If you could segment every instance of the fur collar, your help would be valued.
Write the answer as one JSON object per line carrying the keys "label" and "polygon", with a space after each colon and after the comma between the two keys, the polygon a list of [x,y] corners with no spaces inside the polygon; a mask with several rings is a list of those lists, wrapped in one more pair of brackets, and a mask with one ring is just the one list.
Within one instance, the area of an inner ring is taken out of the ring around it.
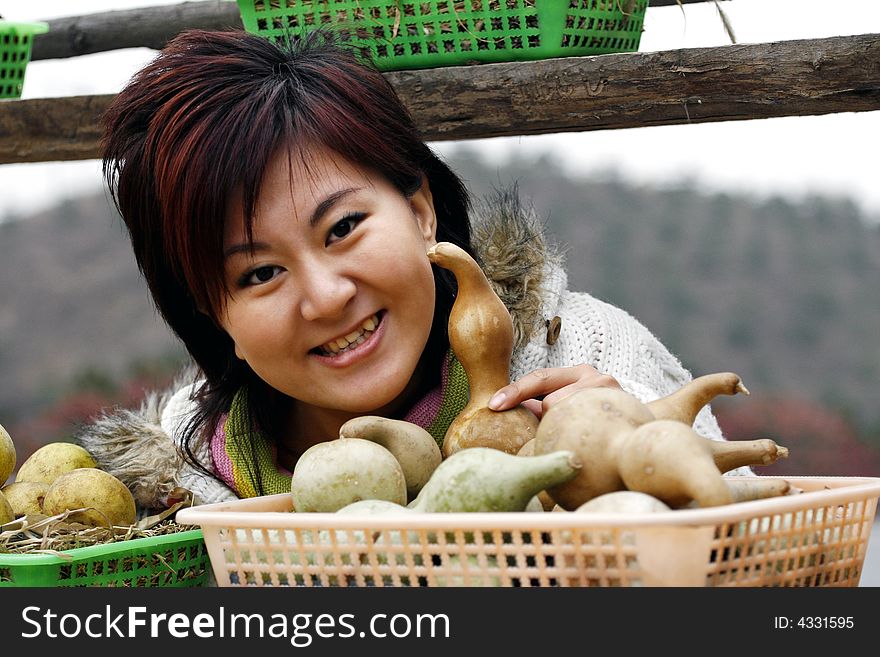
{"label": "fur collar", "polygon": [[556,246],[549,243],[545,233],[545,227],[532,208],[523,206],[515,186],[509,189],[497,191],[491,196],[480,200],[474,211],[472,241],[478,260],[495,292],[510,311],[514,326],[514,352],[521,350],[537,332],[545,329],[545,315],[551,316],[559,296],[564,289],[566,282],[562,266],[563,256]]}

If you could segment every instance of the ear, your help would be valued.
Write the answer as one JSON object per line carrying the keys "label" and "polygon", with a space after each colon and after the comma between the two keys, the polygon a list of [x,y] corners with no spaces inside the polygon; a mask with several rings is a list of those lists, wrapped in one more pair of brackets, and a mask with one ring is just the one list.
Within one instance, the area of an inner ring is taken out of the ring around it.
{"label": "ear", "polygon": [[421,187],[410,199],[411,208],[416,219],[421,233],[428,247],[436,243],[437,220],[432,195],[427,177],[423,175]]}

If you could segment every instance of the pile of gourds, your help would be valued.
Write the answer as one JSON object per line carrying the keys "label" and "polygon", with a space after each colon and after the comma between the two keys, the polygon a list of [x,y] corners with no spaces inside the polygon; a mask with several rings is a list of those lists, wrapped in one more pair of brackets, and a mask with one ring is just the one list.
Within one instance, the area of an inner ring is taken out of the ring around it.
{"label": "pile of gourds", "polygon": [[495,391],[509,383],[509,364],[513,346],[513,328],[509,313],[472,257],[453,243],[440,242],[427,251],[430,261],[454,273],[459,289],[449,318],[449,344],[468,375],[471,399],[447,430],[441,449],[427,431],[409,422],[373,416],[358,417],[342,426],[339,439],[315,445],[301,456],[293,473],[291,491],[296,512],[364,511],[385,513],[398,509],[427,512],[558,510],[650,510],[714,506],[788,493],[786,481],[749,477],[723,477],[725,473],[744,466],[769,465],[789,452],[769,439],[730,442],[705,439],[691,428],[698,411],[719,394],[749,393],[734,373],[720,373],[699,377],[672,394],[647,404],[616,388],[591,388],[572,393],[547,410],[540,421],[522,405],[506,411],[490,411],[487,403]]}

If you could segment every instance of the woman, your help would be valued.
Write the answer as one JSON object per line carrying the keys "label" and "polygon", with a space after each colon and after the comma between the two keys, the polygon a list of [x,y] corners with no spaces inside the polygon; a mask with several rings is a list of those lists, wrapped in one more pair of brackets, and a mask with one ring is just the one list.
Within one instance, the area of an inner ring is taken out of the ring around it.
{"label": "woman", "polygon": [[[523,403],[538,415],[565,395],[585,386],[618,386],[645,401],[670,393],[690,379],[690,373],[640,324],[624,312],[585,294],[568,292],[559,260],[546,246],[538,223],[521,208],[514,194],[501,194],[489,203],[471,231],[467,191],[453,172],[423,143],[408,113],[383,76],[319,32],[282,47],[245,33],[190,31],[174,39],[115,99],[103,119],[105,175],[158,310],[191,355],[198,369],[195,381],[165,396],[153,395],[139,412],[112,412],[79,436],[101,465],[127,483],[144,509],[169,504],[178,485],[190,489],[201,503],[290,490],[290,474],[300,454],[315,443],[333,439],[344,421],[363,413],[401,418],[428,428],[438,441],[467,398],[467,379],[449,347],[445,330],[455,291],[454,277],[429,263],[425,251],[438,241],[451,241],[476,256],[511,312],[517,337],[509,384],[489,404],[498,411]],[[707,408],[694,425],[703,435],[721,440],[720,429]]]}

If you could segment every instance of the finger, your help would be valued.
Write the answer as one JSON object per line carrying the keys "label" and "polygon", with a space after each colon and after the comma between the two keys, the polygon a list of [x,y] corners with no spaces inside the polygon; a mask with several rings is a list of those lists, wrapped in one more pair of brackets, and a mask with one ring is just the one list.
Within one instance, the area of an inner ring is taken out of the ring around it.
{"label": "finger", "polygon": [[566,397],[580,390],[602,387],[622,389],[619,383],[615,378],[608,375],[600,375],[589,380],[581,380],[559,389],[545,396],[542,402],[542,412],[546,412],[551,407]]}
{"label": "finger", "polygon": [[583,376],[598,372],[592,367],[584,365],[575,367],[555,368],[543,368],[535,370],[497,391],[488,404],[489,408],[493,410],[506,410],[513,407],[527,399],[544,396],[577,381]]}
{"label": "finger", "polygon": [[533,399],[527,399],[522,402],[521,405],[531,412],[539,419],[541,419],[543,414],[543,405],[541,400]]}

